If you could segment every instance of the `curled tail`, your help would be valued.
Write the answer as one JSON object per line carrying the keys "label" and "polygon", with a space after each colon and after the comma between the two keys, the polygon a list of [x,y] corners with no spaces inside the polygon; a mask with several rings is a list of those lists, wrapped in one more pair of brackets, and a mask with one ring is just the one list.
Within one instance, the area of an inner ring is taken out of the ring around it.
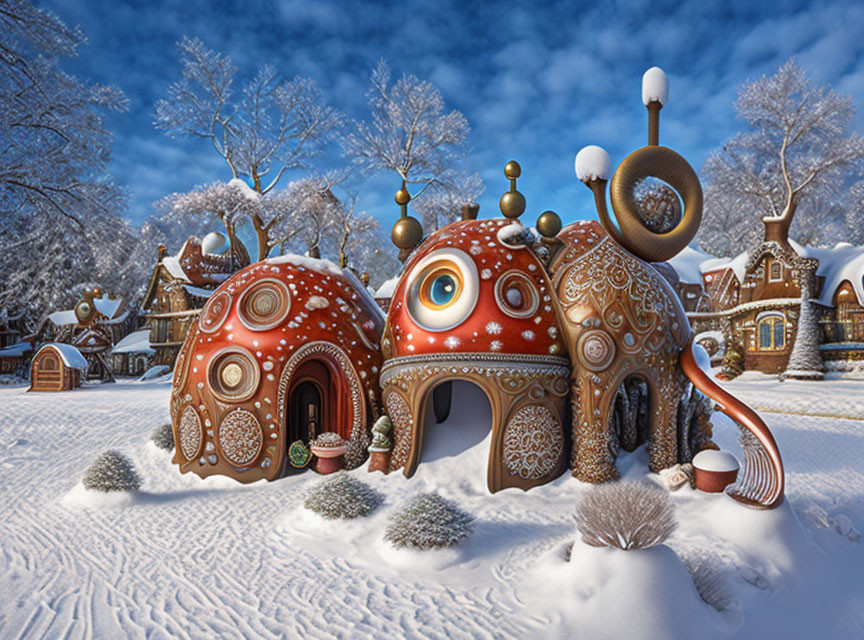
{"label": "curled tail", "polygon": [[781,505],[783,498],[785,481],[783,465],[778,447],[772,434],[760,417],[750,408],[717,385],[697,364],[693,352],[693,338],[681,354],[680,361],[682,369],[692,383],[703,393],[718,404],[720,410],[737,423],[742,429],[742,443],[744,454],[744,464],[737,481],[726,489],[726,493],[731,497],[749,506],[758,508],[771,509]]}

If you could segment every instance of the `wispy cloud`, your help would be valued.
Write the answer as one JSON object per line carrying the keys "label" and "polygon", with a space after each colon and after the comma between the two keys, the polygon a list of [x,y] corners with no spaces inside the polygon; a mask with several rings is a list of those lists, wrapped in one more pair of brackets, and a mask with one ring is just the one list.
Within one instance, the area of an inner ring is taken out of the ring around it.
{"label": "wispy cloud", "polygon": [[[211,47],[230,54],[246,76],[264,61],[274,65],[286,76],[312,76],[336,106],[354,118],[364,118],[367,77],[378,58],[387,57],[395,73],[409,72],[437,83],[449,106],[463,110],[472,125],[470,166],[488,180],[480,213],[496,215],[498,197],[506,188],[502,167],[512,157],[524,165],[520,188],[527,197],[529,217],[552,207],[566,220],[593,215],[589,192],[577,182],[572,170],[574,153],[586,143],[602,144],[617,162],[645,141],[645,115],[640,100],[640,76],[646,67],[658,64],[670,74],[671,97],[662,119],[662,141],[679,149],[698,169],[711,150],[737,130],[732,106],[739,83],[774,70],[792,55],[819,81],[849,93],[860,107],[864,102],[864,9],[856,2],[777,2],[768,4],[731,1],[682,2],[634,1],[584,4],[551,2],[524,6],[444,0],[434,3],[406,0],[388,5],[304,0],[230,4],[195,0],[125,4],[114,0],[46,0],[41,4],[84,30],[91,42],[68,67],[71,71],[122,87],[131,98],[131,112],[110,118],[116,134],[113,167],[116,178],[128,185],[133,196],[129,216],[139,224],[148,215],[151,203],[168,193],[226,177],[226,170],[206,144],[193,140],[172,140],[152,127],[153,105],[179,73],[175,44],[183,35],[197,36]],[[360,202],[386,223],[396,214],[392,199],[395,181],[378,178],[364,184]],[[336,148],[323,161],[340,162]],[[857,127],[864,130],[864,116],[858,114]]]}

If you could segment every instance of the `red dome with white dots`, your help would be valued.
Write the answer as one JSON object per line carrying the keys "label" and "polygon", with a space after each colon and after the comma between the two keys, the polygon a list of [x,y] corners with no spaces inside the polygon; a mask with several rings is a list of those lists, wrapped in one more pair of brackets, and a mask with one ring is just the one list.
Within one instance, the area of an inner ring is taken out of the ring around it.
{"label": "red dome with white dots", "polygon": [[543,355],[566,355],[552,298],[551,288],[543,267],[531,250],[518,242],[518,237],[528,231],[520,224],[504,219],[457,221],[433,233],[420,247],[407,265],[391,300],[383,344],[384,357],[455,353],[501,353]]}
{"label": "red dome with white dots", "polygon": [[381,365],[380,337],[384,322],[380,310],[354,275],[328,261],[289,255],[258,262],[231,276],[210,296],[177,359],[172,398],[172,414],[177,444],[175,459],[184,471],[193,471],[203,476],[221,473],[246,481],[279,476],[291,438],[291,392],[304,375],[317,384],[324,417],[319,431],[337,431],[346,441],[359,436],[357,430],[366,430],[378,407],[378,376]]}

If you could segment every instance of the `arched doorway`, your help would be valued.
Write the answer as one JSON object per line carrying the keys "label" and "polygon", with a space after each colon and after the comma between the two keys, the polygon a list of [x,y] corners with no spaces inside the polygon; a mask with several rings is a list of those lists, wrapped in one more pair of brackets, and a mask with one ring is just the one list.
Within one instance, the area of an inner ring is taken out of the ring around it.
{"label": "arched doorway", "polygon": [[338,400],[330,368],[322,360],[310,359],[300,365],[293,376],[287,400],[288,404],[286,408],[288,444],[300,440],[306,443],[324,431],[338,431],[338,425],[333,424],[337,417],[338,409]]}
{"label": "arched doorway", "polygon": [[[492,430],[492,408],[485,391],[475,383],[464,380],[443,381],[443,383],[427,393],[425,403],[422,450],[421,451],[421,462],[429,462],[459,455],[487,439]],[[434,407],[436,400],[435,390],[445,385],[447,395],[452,398],[453,411],[448,411],[443,420],[439,420]],[[477,471],[485,483],[489,450],[486,446],[478,456]]]}
{"label": "arched doorway", "polygon": [[627,452],[633,452],[640,446],[648,441],[650,434],[652,410],[651,389],[646,379],[635,373],[626,377],[621,383],[611,403],[609,411],[608,426],[610,434],[609,441],[610,453],[614,461],[621,449]]}

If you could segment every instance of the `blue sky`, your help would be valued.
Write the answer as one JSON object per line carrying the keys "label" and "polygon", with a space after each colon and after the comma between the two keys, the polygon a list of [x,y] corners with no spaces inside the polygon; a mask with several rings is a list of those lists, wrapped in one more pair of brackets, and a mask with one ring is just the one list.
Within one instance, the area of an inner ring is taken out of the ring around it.
{"label": "blue sky", "polygon": [[[610,152],[614,166],[628,153],[646,142],[646,115],[640,99],[641,73],[656,64],[670,75],[670,98],[661,118],[661,142],[682,152],[698,171],[710,152],[739,128],[732,107],[738,86],[747,79],[770,73],[792,55],[818,81],[850,95],[858,108],[864,110],[864,2],[659,1],[525,3],[405,0],[384,4],[298,0],[229,3],[199,0],[123,2],[119,0],[44,0],[38,5],[51,9],[70,25],[80,25],[90,41],[64,68],[93,81],[118,85],[130,99],[130,111],[110,117],[109,125],[116,134],[111,172],[131,193],[129,217],[140,225],[161,196],[229,176],[226,166],[204,141],[171,138],[152,127],[154,104],[181,73],[175,43],[184,35],[199,37],[211,48],[230,55],[240,70],[239,79],[251,75],[261,62],[271,63],[286,77],[301,75],[315,79],[332,104],[351,117],[365,118],[368,75],[380,57],[387,58],[395,75],[406,71],[438,85],[448,106],[463,111],[472,126],[467,167],[482,174],[487,186],[481,200],[481,216],[498,215],[497,199],[507,189],[502,166],[515,158],[524,168],[519,188],[527,198],[526,223],[548,208],[556,210],[565,221],[594,216],[590,193],[574,176],[573,155],[585,144],[600,144]],[[387,174],[358,184],[362,205],[388,228],[399,212],[392,198],[398,183]],[[328,166],[342,161],[336,148],[322,160]],[[864,113],[857,114],[854,127],[864,131]]]}

